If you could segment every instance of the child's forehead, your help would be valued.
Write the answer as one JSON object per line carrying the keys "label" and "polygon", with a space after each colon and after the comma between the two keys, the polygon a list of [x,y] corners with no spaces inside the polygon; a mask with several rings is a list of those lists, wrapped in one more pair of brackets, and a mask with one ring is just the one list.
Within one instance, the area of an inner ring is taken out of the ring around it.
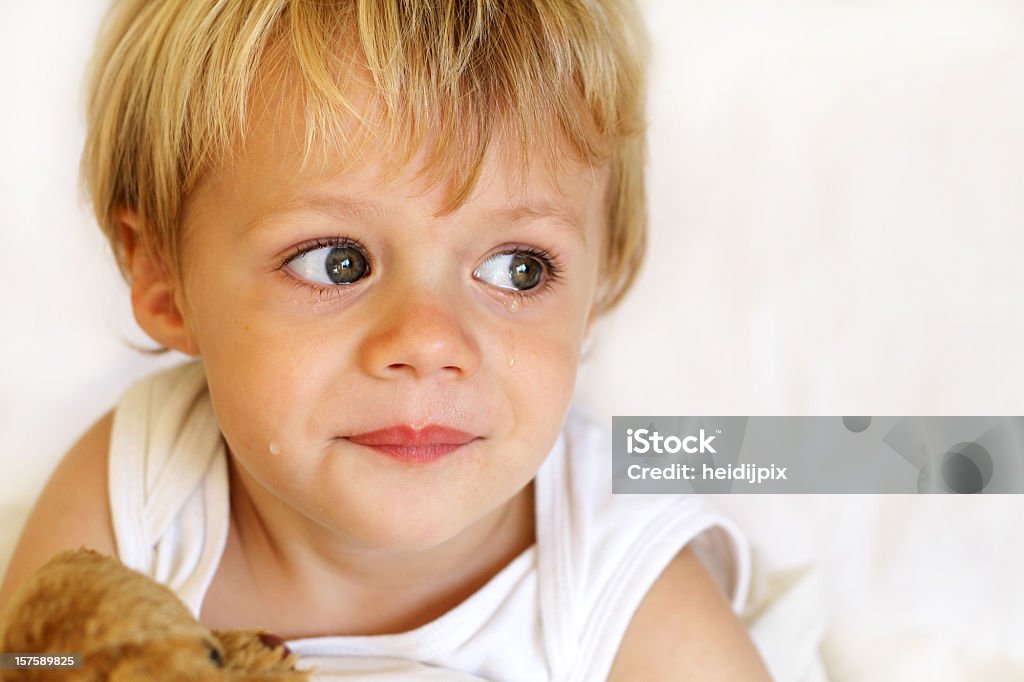
{"label": "child's forehead", "polygon": [[402,119],[389,115],[367,76],[357,77],[348,79],[342,93],[351,109],[338,108],[329,121],[309,120],[306,95],[294,80],[273,72],[261,78],[250,105],[244,133],[216,175],[232,176],[235,182],[252,180],[287,203],[316,203],[331,195],[359,196],[363,205],[371,208],[408,198],[428,198],[439,214],[457,211],[467,203],[572,217],[596,197],[602,197],[607,178],[607,163],[587,162],[574,152],[553,121],[535,120],[533,130],[519,131],[508,120],[494,126],[486,145],[477,144],[469,130],[463,139],[443,139],[444,112],[437,112],[438,123],[424,130],[422,139],[403,134]]}

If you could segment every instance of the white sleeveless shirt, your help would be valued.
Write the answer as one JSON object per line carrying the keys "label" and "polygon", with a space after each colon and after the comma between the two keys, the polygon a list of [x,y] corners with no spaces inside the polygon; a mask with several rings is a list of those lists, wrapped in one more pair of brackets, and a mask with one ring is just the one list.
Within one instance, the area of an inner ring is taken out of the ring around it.
{"label": "white sleeveless shirt", "polygon": [[[405,680],[410,679],[476,679],[538,682],[545,680],[589,682],[606,678],[627,626],[640,601],[669,562],[686,544],[692,547],[740,613],[746,598],[750,571],[747,545],[731,521],[710,509],[701,497],[690,495],[612,495],[611,443],[606,432],[573,407],[557,442],[535,478],[536,542],[460,605],[430,623],[400,634],[306,638],[289,641],[288,646],[302,657],[302,667],[317,666],[317,679]],[[196,360],[147,377],[130,386],[118,404],[112,428],[108,474],[111,511],[119,556],[123,563],[171,587],[197,617],[226,545],[230,514],[226,451],[209,399],[203,365]]]}

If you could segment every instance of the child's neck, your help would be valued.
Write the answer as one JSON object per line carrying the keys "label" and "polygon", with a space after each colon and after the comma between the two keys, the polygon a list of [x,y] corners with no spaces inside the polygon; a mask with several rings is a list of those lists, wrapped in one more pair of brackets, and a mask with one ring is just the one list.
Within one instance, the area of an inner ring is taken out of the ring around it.
{"label": "child's neck", "polygon": [[356,549],[293,510],[286,509],[231,462],[232,549],[247,576],[242,579],[260,599],[264,617],[249,626],[263,626],[286,638],[327,635],[357,635],[388,634],[410,630],[436,619],[469,597],[535,541],[535,520],[532,482],[508,501],[454,537],[431,549],[405,552]]}

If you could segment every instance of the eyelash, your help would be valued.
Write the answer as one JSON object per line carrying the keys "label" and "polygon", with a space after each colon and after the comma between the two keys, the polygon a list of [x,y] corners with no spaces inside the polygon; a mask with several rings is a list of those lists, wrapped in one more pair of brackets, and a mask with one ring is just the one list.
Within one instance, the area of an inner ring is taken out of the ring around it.
{"label": "eyelash", "polygon": [[[305,254],[318,249],[328,247],[344,247],[349,246],[357,248],[367,257],[367,274],[373,273],[373,265],[368,256],[367,249],[357,240],[341,236],[336,237],[320,238],[305,242],[291,249],[289,253],[278,266],[277,270],[285,271],[287,266],[294,260]],[[317,303],[333,300],[343,294],[344,286],[326,287],[304,280],[292,274],[286,274],[287,281],[308,294],[311,290],[317,294]]]}
{"label": "eyelash", "polygon": [[[520,254],[535,258],[543,264],[544,275],[541,283],[532,289],[521,291],[500,288],[501,293],[521,303],[537,299],[549,292],[553,285],[561,280],[563,269],[554,255],[545,248],[522,245],[514,245],[491,254],[488,258],[499,255]],[[354,247],[362,251],[367,261],[367,274],[373,273],[373,264],[365,247],[356,239],[340,236],[338,237],[320,238],[295,246],[278,266],[277,270],[284,270],[289,263],[307,253],[326,247]],[[322,286],[299,278],[293,275],[287,275],[290,282],[299,288],[306,291],[312,290],[316,292],[318,302],[330,301],[343,294],[344,286]]]}

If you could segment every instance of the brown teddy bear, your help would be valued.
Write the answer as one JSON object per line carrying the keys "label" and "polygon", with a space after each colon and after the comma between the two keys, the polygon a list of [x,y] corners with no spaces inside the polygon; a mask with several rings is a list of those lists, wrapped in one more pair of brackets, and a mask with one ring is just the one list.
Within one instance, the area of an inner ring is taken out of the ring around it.
{"label": "brown teddy bear", "polygon": [[5,682],[40,680],[139,682],[153,680],[296,682],[309,679],[310,672],[295,670],[296,658],[278,637],[259,630],[213,632],[199,624],[182,602],[169,588],[123,566],[119,561],[91,550],[82,549],[60,553],[25,581],[5,609],[0,626],[0,651],[7,653],[54,654],[81,654],[81,667],[61,669],[6,669],[1,676]]}

